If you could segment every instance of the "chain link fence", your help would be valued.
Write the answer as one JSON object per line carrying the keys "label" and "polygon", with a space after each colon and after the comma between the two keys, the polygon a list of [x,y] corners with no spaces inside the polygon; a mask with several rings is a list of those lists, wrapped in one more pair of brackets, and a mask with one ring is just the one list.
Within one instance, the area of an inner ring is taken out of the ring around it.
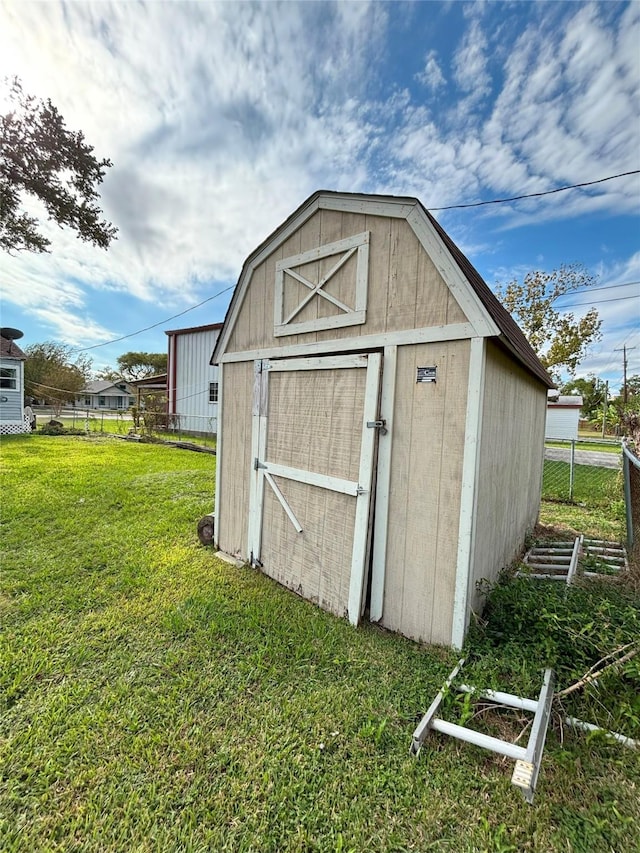
{"label": "chain link fence", "polygon": [[640,459],[625,445],[623,449],[623,467],[627,536],[627,544],[630,557],[636,565],[640,565]]}
{"label": "chain link fence", "polygon": [[606,506],[615,500],[622,500],[621,444],[617,442],[589,442],[558,440],[545,442],[545,457],[542,496],[544,500],[560,501],[598,506]]}
{"label": "chain link fence", "polygon": [[154,438],[160,440],[186,442],[210,448],[216,447],[217,417],[192,415],[182,413],[169,415],[165,411],[143,410],[138,413],[131,410],[98,410],[66,409],[57,414],[52,410],[42,407],[36,410],[38,428],[44,426],[53,420],[59,423],[64,427],[82,431],[88,434],[97,433]]}

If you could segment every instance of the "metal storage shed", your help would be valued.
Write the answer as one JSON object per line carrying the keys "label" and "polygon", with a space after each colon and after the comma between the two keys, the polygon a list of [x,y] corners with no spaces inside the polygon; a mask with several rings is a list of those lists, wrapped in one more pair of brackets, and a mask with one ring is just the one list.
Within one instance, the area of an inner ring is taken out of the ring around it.
{"label": "metal storage shed", "polygon": [[370,619],[418,641],[461,646],[472,610],[480,606],[475,582],[492,577],[514,558],[537,519],[541,487],[547,390],[553,384],[516,324],[460,250],[417,199],[321,192],[315,193],[247,258],[211,360],[219,365],[220,409],[216,495],[216,544],[222,553],[248,561],[301,595],[357,624],[368,606]]}

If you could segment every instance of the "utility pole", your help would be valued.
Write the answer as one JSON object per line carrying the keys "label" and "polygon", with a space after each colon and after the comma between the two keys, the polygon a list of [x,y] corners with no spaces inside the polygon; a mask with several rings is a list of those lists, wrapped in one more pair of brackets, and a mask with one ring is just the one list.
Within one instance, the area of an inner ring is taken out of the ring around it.
{"label": "utility pole", "polygon": [[624,344],[622,348],[614,349],[614,352],[618,351],[623,351],[623,403],[626,405],[628,401],[627,382],[627,349],[631,350],[636,348],[632,347],[627,348]]}
{"label": "utility pole", "polygon": [[605,439],[606,429],[606,418],[608,411],[608,381],[606,381],[605,386],[605,391],[603,405],[603,410],[602,433],[602,438]]}

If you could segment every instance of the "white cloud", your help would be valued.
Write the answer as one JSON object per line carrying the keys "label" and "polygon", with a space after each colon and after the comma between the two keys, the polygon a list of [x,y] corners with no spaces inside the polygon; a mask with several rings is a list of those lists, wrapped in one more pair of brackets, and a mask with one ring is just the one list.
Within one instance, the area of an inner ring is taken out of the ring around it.
{"label": "white cloud", "polygon": [[436,50],[430,50],[425,57],[425,66],[422,72],[415,75],[415,79],[431,91],[435,92],[446,84],[445,78],[441,68],[438,62],[438,54]]}
{"label": "white cloud", "polygon": [[[465,6],[459,40],[449,56],[440,44],[423,46],[424,68],[414,77],[433,95],[459,87],[457,100],[439,97],[437,111],[416,100],[402,84],[371,88],[385,49],[391,15],[385,3],[42,3],[25,0],[0,6],[0,73],[20,73],[27,91],[53,99],[71,128],[82,128],[99,157],[109,156],[114,163],[103,184],[104,213],[121,231],[108,254],[80,243],[73,235],[48,225],[56,253],[44,258],[0,258],[7,300],[43,319],[65,339],[81,330],[91,342],[113,336],[109,323],[91,308],[95,298],[126,293],[139,300],[141,315],[159,304],[171,314],[210,295],[215,282],[233,282],[246,255],[316,188],[418,195],[429,206],[538,191],[637,167],[637,132],[631,119],[640,112],[637,47],[640,36],[639,6],[633,3],[615,17],[599,6],[535,7],[530,25],[514,27],[522,5],[507,6],[496,27],[490,25],[494,4]],[[524,204],[483,209],[481,221],[510,227],[592,213],[630,213],[637,208],[638,182],[621,181]],[[487,245],[479,230],[466,236],[468,246]],[[125,330],[146,324],[128,314]]]}
{"label": "white cloud", "polygon": [[487,40],[478,20],[473,20],[463,39],[462,43],[456,53],[454,59],[454,75],[457,83],[464,92],[470,93],[472,103],[490,92],[491,78],[488,69]]}

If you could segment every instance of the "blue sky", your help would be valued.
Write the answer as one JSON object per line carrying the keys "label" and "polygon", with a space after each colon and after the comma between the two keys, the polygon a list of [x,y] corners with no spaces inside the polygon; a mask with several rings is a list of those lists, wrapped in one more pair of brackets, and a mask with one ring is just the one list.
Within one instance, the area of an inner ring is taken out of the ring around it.
{"label": "blue sky", "polygon": [[[167,319],[235,284],[244,258],[316,188],[416,196],[430,208],[538,192],[640,169],[640,3],[520,2],[325,3],[39,2],[0,0],[0,76],[19,75],[27,92],[52,99],[72,129],[82,129],[98,155],[114,161],[102,186],[102,210],[119,229],[119,238],[107,252],[83,244],[70,233],[49,224],[54,252],[0,257],[3,324],[24,330],[23,344],[55,339],[89,351],[98,370],[128,350],[165,351],[165,330],[223,320],[230,292],[174,319]],[[640,174],[586,188],[513,203],[437,213],[440,221],[492,287],[532,270],[579,262],[598,278],[599,291],[564,299],[577,315],[595,304],[603,319],[603,337],[578,370],[606,378],[616,390],[622,379],[622,345],[628,346],[629,374],[640,372]],[[107,342],[156,323],[159,327],[115,343]]]}

